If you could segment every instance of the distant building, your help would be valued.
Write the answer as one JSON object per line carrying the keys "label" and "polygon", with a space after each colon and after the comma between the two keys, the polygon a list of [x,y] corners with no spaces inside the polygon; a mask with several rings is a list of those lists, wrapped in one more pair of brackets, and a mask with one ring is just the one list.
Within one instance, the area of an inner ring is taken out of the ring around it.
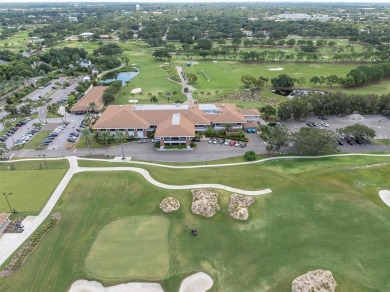
{"label": "distant building", "polygon": [[70,17],[68,18],[69,22],[77,22],[78,21],[77,17]]}
{"label": "distant building", "polygon": [[79,35],[82,39],[86,40],[91,39],[94,34],[89,32],[85,32]]}
{"label": "distant building", "polygon": [[90,60],[88,59],[78,59],[77,62],[81,67],[83,67],[87,68],[92,66],[92,64]]}
{"label": "distant building", "polygon": [[243,34],[247,37],[252,37],[253,36],[253,32],[251,30],[247,30],[240,28],[242,29],[240,29]]}
{"label": "distant building", "polygon": [[135,7],[136,11],[140,11],[140,5],[138,4],[137,3]]}

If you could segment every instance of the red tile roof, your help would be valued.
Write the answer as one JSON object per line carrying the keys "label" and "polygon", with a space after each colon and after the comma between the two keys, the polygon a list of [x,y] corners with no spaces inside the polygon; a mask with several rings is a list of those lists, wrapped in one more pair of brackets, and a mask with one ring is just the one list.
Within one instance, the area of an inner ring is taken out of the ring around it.
{"label": "red tile roof", "polygon": [[125,105],[121,106],[117,105],[109,105],[102,115],[98,120],[93,127],[95,129],[147,129],[150,127],[150,123],[138,116],[136,112],[131,110],[131,105]]}
{"label": "red tile roof", "polygon": [[104,105],[102,97],[103,93],[108,87],[109,86],[97,86],[92,88],[71,108],[71,112],[83,112],[88,111],[89,104],[92,102],[96,102],[95,103],[94,111],[100,111]]}
{"label": "red tile roof", "polygon": [[180,113],[176,113],[168,117],[159,124],[156,130],[155,137],[195,137],[195,128],[193,123],[191,122]]}

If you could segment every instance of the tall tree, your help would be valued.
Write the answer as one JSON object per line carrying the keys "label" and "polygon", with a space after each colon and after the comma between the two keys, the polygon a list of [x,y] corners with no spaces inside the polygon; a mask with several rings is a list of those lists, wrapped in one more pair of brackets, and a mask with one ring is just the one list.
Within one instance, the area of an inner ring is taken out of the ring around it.
{"label": "tall tree", "polygon": [[267,142],[266,150],[273,153],[280,150],[283,147],[285,147],[289,145],[291,138],[289,131],[287,128],[281,125],[278,125],[274,126],[264,126],[269,128],[265,131],[263,128],[261,137]]}
{"label": "tall tree", "polygon": [[91,151],[90,149],[92,137],[92,134],[90,130],[88,129],[90,128],[87,128],[83,129],[82,133],[82,137],[84,138],[87,145],[89,151],[89,155],[91,155]]}
{"label": "tall tree", "polygon": [[346,134],[352,135],[356,138],[358,139],[367,138],[371,139],[375,137],[376,135],[376,131],[371,128],[367,126],[360,124],[354,124],[341,129],[341,133],[342,132]]}
{"label": "tall tree", "polygon": [[293,134],[293,138],[295,145],[298,149],[301,154],[316,154],[314,155],[323,154],[330,154],[338,152],[337,145],[338,138],[336,133],[328,129],[302,127],[299,131]]}

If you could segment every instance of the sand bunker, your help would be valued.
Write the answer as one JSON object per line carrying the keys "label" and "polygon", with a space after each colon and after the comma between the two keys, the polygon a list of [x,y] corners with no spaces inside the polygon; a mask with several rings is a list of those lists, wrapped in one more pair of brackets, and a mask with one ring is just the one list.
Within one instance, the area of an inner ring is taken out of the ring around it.
{"label": "sand bunker", "polygon": [[249,216],[248,207],[256,201],[253,197],[236,194],[232,194],[230,197],[230,203],[228,209],[228,211],[229,215],[237,219],[242,220],[247,220]]}
{"label": "sand bunker", "polygon": [[381,190],[380,192],[379,190],[379,195],[382,200],[386,205],[390,207],[390,190]]}
{"label": "sand bunker", "polygon": [[294,279],[292,283],[292,292],[308,292],[315,291],[326,292],[335,291],[336,283],[330,271],[322,270],[318,270],[310,271],[307,273]]}
{"label": "sand bunker", "polygon": [[191,209],[194,214],[202,215],[207,217],[211,217],[217,213],[220,209],[219,205],[218,204],[218,194],[209,190],[205,189],[193,189],[195,190],[191,190],[193,196],[193,200],[192,204]]}
{"label": "sand bunker", "polygon": [[136,282],[118,285],[109,287],[105,287],[100,283],[95,281],[81,280],[76,280],[72,285],[69,292],[164,292],[164,291],[159,283],[148,283]]}
{"label": "sand bunker", "polygon": [[159,205],[161,210],[167,213],[170,212],[172,212],[178,210],[180,207],[180,202],[176,199],[172,197],[168,197],[164,199],[163,200]]}
{"label": "sand bunker", "polygon": [[267,69],[270,71],[282,71],[285,69],[280,67],[278,68],[273,68]]}
{"label": "sand bunker", "polygon": [[137,94],[143,91],[142,90],[141,88],[140,88],[133,88],[135,89],[131,90],[131,94]]}
{"label": "sand bunker", "polygon": [[202,272],[199,272],[195,274],[188,277],[183,280],[180,287],[179,292],[202,292],[206,291],[212,287],[213,283],[213,279],[207,274]]}
{"label": "sand bunker", "polygon": [[348,119],[358,121],[362,121],[366,119],[359,114],[352,114],[348,116]]}

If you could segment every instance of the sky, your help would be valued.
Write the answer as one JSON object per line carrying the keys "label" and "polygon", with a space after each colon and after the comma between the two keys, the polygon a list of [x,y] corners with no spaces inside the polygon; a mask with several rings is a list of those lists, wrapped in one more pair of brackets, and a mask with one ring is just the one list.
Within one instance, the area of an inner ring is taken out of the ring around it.
{"label": "sky", "polygon": [[146,2],[151,3],[166,2],[179,3],[202,2],[214,3],[225,2],[252,2],[250,3],[259,2],[264,2],[268,3],[275,2],[284,2],[295,3],[310,2],[314,3],[323,2],[329,3],[331,2],[338,3],[342,2],[349,3],[367,3],[371,4],[378,3],[390,3],[390,0],[316,0],[256,0],[162,0],[164,1],[158,0],[98,0],[54,0],[56,1],[50,0],[0,0],[0,3],[24,3],[29,2],[27,3],[56,2],[67,2],[65,3],[74,2],[92,2],[96,3],[109,2],[116,2],[139,3],[144,3]]}

